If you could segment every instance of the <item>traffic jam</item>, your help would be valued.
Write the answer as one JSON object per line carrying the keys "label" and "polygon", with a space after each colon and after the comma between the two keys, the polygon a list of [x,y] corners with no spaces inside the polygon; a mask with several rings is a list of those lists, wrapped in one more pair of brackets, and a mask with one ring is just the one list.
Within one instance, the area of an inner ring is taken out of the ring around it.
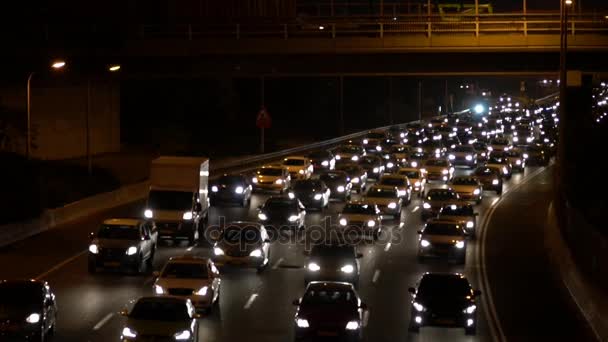
{"label": "traffic jam", "polygon": [[[92,276],[112,270],[122,273],[152,275],[149,294],[128,303],[120,313],[124,318],[121,330],[116,332],[120,341],[205,341],[196,321],[216,314],[227,291],[222,290],[223,272],[272,272],[271,257],[278,244],[306,243],[305,263],[296,270],[304,274],[301,296],[286,304],[294,306],[293,335],[296,342],[319,339],[359,341],[364,338],[368,304],[362,295],[360,278],[372,276],[362,273],[360,245],[391,242],[391,232],[385,227],[402,223],[408,207],[416,206],[417,224],[403,227],[417,232],[417,263],[447,263],[464,266],[468,263],[467,248],[479,235],[478,207],[486,196],[501,196],[513,175],[525,173],[528,166],[547,166],[555,154],[558,136],[557,106],[521,105],[505,95],[491,104],[480,104],[468,111],[368,132],[359,139],[347,141],[326,150],[316,150],[304,155],[292,155],[242,173],[209,175],[209,160],[204,158],[160,157],[151,163],[150,188],[141,216],[134,218],[108,218],[91,234],[87,252],[87,272]],[[413,335],[426,327],[461,327],[466,335],[477,334],[480,292],[463,273],[426,272],[409,288],[411,316],[404,324]],[[52,285],[43,280],[0,281],[0,297],[7,312],[20,320],[9,336],[41,341],[54,335],[58,309]],[[226,207],[249,208],[256,196],[264,199],[247,220],[224,218],[222,223],[210,222],[210,212]],[[185,252],[172,256],[161,268],[153,269],[156,252],[166,244],[181,244]],[[307,214],[326,215],[323,231],[307,226]],[[203,253],[188,253],[195,248]]]}

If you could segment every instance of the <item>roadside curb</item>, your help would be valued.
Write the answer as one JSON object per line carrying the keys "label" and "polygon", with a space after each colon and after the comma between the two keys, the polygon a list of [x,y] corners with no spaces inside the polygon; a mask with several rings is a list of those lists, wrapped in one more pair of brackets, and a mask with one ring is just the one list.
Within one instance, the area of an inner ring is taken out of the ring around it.
{"label": "roadside curb", "polygon": [[550,263],[562,280],[564,285],[575,303],[590,326],[599,341],[603,342],[608,341],[608,295],[602,291],[591,282],[587,281],[579,270],[567,245],[560,232],[553,202],[550,203],[547,213],[547,222],[544,228],[544,241]]}

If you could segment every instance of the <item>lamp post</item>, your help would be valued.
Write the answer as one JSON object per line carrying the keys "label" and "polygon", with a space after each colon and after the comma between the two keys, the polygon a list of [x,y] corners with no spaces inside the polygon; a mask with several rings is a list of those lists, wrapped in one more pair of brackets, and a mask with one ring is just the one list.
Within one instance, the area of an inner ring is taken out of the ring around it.
{"label": "lamp post", "polygon": [[560,0],[560,75],[559,79],[560,83],[560,110],[562,113],[565,109],[566,96],[567,82],[567,59],[568,37],[568,7],[572,5],[573,1],[571,0]]}
{"label": "lamp post", "polygon": [[[26,98],[27,96],[26,103],[27,121],[26,136],[26,158],[29,160],[31,156],[31,85],[32,79],[36,72],[30,72],[28,75],[26,89]],[[51,64],[51,68],[57,70],[63,69],[67,63],[62,60],[56,60]]]}

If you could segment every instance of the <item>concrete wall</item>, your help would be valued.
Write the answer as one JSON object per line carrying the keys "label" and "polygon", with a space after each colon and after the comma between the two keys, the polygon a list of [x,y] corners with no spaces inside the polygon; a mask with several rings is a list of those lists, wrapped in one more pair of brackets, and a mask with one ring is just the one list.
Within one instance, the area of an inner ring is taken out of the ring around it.
{"label": "concrete wall", "polygon": [[[39,78],[35,75],[32,81],[31,99],[32,157],[41,159],[54,160],[82,157],[86,155],[86,126],[87,102],[87,80],[70,80],[62,78]],[[90,129],[90,145],[92,154],[115,152],[120,151],[120,87],[118,83],[108,80],[92,80],[91,84]],[[25,127],[26,100],[24,80],[23,85],[13,85],[0,89],[0,105],[24,116],[21,126]],[[12,138],[20,143],[16,144],[16,152],[25,153],[25,132],[21,132],[21,136]]]}

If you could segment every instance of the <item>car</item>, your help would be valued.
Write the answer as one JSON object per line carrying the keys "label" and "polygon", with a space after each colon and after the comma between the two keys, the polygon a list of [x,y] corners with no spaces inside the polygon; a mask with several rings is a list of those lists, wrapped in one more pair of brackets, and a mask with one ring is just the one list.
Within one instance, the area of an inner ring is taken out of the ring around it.
{"label": "car", "polygon": [[477,220],[476,219],[478,215],[474,210],[473,206],[468,203],[457,203],[444,206],[440,211],[437,218],[441,220],[449,220],[457,222],[461,227],[464,227],[464,231],[466,235],[472,238],[476,237]]}
{"label": "car", "polygon": [[387,136],[386,132],[379,130],[374,130],[368,132],[363,139],[362,142],[363,145],[373,144],[374,145],[379,145],[383,140],[387,139],[388,136]]}
{"label": "car", "polygon": [[283,159],[282,165],[288,169],[290,175],[292,180],[303,179],[309,179],[313,173],[314,169],[309,158],[305,156],[288,156]]}
{"label": "car", "polygon": [[295,197],[308,209],[315,209],[322,210],[328,207],[331,194],[331,190],[329,188],[322,180],[316,179],[304,179],[302,180],[298,180],[293,183],[289,193],[289,197]]}
{"label": "car", "polygon": [[508,151],[504,153],[504,155],[507,159],[507,160],[512,167],[513,171],[522,172],[524,172],[526,164],[526,160],[524,157],[522,152],[518,149],[514,148],[514,149]]}
{"label": "car", "polygon": [[426,183],[426,179],[420,170],[416,168],[410,167],[400,168],[397,172],[397,174],[408,177],[412,186],[412,192],[418,193],[419,198],[424,194],[425,190]]}
{"label": "car", "polygon": [[391,173],[395,170],[399,168],[402,164],[399,160],[392,155],[388,154],[387,153],[384,157],[384,170],[383,172],[387,173]]}
{"label": "car", "polygon": [[481,166],[476,169],[473,173],[474,177],[478,179],[481,184],[482,184],[484,191],[489,191],[487,190],[495,191],[497,195],[501,195],[503,190],[503,173],[500,167],[485,166]]}
{"label": "car", "polygon": [[393,186],[383,186],[375,185],[369,189],[365,196],[365,201],[369,203],[373,203],[378,206],[383,215],[391,215],[396,219],[400,219],[402,209],[403,201],[398,192],[397,188]]}
{"label": "car", "polygon": [[295,197],[291,198],[287,196],[272,196],[267,199],[262,206],[258,207],[258,218],[265,227],[271,228],[277,230],[285,228],[298,230],[304,228],[305,224],[306,211],[304,205]]}
{"label": "car", "polygon": [[251,201],[251,196],[253,189],[249,178],[241,174],[234,175],[224,174],[215,181],[211,183],[210,187],[209,196],[211,204],[215,205],[223,203],[236,203],[243,207],[249,206]]}
{"label": "car", "polygon": [[500,168],[502,172],[502,176],[507,179],[511,179],[512,175],[512,167],[508,159],[505,154],[506,151],[493,152],[490,153],[487,161],[484,164],[485,166],[496,167]]}
{"label": "car", "polygon": [[213,308],[219,306],[221,281],[219,272],[212,260],[196,256],[188,255],[171,257],[163,267],[161,271],[153,273],[156,279],[153,285],[153,290],[156,295],[166,295],[186,298],[190,300],[192,304],[198,312],[202,311],[211,312]]}
{"label": "car", "polygon": [[123,270],[129,270],[139,273],[144,273],[152,269],[153,260],[156,251],[159,233],[153,221],[138,219],[125,219],[116,218],[105,220],[97,232],[90,234],[91,242],[88,248],[88,273],[95,273],[98,268],[115,268]]}
{"label": "car", "polygon": [[377,184],[383,186],[397,187],[399,196],[403,199],[403,205],[407,206],[411,203],[412,193],[412,185],[410,181],[407,176],[396,174],[384,174],[380,179]]}
{"label": "car", "polygon": [[444,257],[449,260],[453,260],[460,264],[465,264],[467,244],[466,237],[463,226],[458,222],[451,220],[445,220],[436,218],[432,218],[427,221],[423,229],[418,231],[419,236],[418,259],[421,262],[430,257]]}
{"label": "car", "polygon": [[344,171],[340,170],[334,170],[332,171],[325,171],[319,175],[319,179],[323,182],[329,187],[330,191],[330,198],[339,200],[344,201],[350,200],[352,193],[352,187],[351,179],[348,174]]}
{"label": "car", "polygon": [[333,242],[324,242],[313,246],[308,256],[308,260],[306,263],[305,284],[315,281],[338,281],[352,283],[356,288],[359,278],[359,258],[363,257],[362,253],[357,253],[353,244],[344,244]]}
{"label": "car", "polygon": [[270,238],[264,226],[258,223],[241,221],[236,221],[227,224],[222,230],[219,239],[215,243],[213,247],[213,255],[212,259],[216,266],[220,268],[226,266],[256,268],[258,272],[262,272],[268,265],[270,256]]}
{"label": "car", "polygon": [[500,138],[496,138],[492,139],[488,145],[488,151],[507,151],[512,148],[512,146],[508,139],[498,137]]}
{"label": "car", "polygon": [[315,341],[319,339],[328,339],[332,341],[341,341],[358,342],[362,340],[363,318],[364,313],[367,309],[367,305],[362,300],[352,284],[341,282],[311,282],[307,286],[303,296],[299,299],[294,300],[293,304],[297,307],[294,319],[295,341]]}
{"label": "car", "polygon": [[519,145],[518,148],[522,153],[523,156],[528,164],[531,165],[547,166],[550,160],[550,156],[543,150],[542,146],[535,144],[530,145]]}
{"label": "car", "polygon": [[381,145],[383,149],[383,151],[387,152],[391,150],[393,146],[401,144],[401,142],[399,139],[391,137],[387,137],[387,138],[381,141]]}
{"label": "car", "polygon": [[513,143],[533,143],[535,139],[534,135],[534,131],[532,127],[524,124],[519,123],[521,124],[516,125],[515,129],[513,131],[512,135],[512,139]]}
{"label": "car", "polygon": [[474,201],[478,204],[481,203],[483,196],[483,187],[477,178],[468,176],[460,176],[458,177],[454,177],[448,184],[448,188],[453,190],[458,194],[460,199],[468,201]]}
{"label": "car", "polygon": [[416,151],[411,154],[409,159],[408,160],[409,166],[415,168],[422,168],[423,164],[430,158],[430,155],[420,151]]}
{"label": "car", "polygon": [[[456,147],[461,145],[462,143],[458,137],[457,135],[455,136],[453,136],[443,137],[441,141],[443,145],[444,146],[445,146],[449,149],[455,149]],[[468,142],[468,138],[467,141],[465,142]]]}
{"label": "car", "polygon": [[421,134],[423,130],[423,127],[421,123],[417,122],[411,122],[413,123],[408,123],[406,126],[406,131],[410,134],[417,136]]}
{"label": "car", "polygon": [[365,190],[367,185],[367,172],[355,162],[350,161],[343,163],[337,163],[336,170],[342,171],[346,172],[350,179],[350,183],[352,184],[352,191],[361,192]]}
{"label": "car", "polygon": [[478,142],[480,141],[473,143],[472,145],[477,153],[477,155],[478,163],[482,163],[486,161],[487,159],[488,149],[488,145],[484,142]]}
{"label": "car", "polygon": [[381,232],[382,228],[382,216],[380,210],[376,204],[363,201],[349,201],[343,208],[338,217],[339,226],[351,233],[351,231],[355,231],[361,235],[366,236],[370,236],[377,239]]}
{"label": "car", "polygon": [[434,140],[425,140],[427,141],[423,141],[420,147],[423,150],[420,152],[423,152],[428,155],[433,155],[437,158],[442,157],[447,150],[441,142],[442,141]]}
{"label": "car", "polygon": [[291,177],[287,168],[281,165],[265,165],[255,171],[255,175],[252,179],[253,189],[255,191],[277,191],[281,194],[291,186]]}
{"label": "car", "polygon": [[372,155],[367,155],[359,159],[359,164],[367,173],[369,179],[378,179],[384,172],[385,167],[383,161],[380,157]]}
{"label": "car", "polygon": [[124,342],[137,341],[176,341],[193,342],[198,341],[198,325],[196,320],[201,316],[195,312],[195,307],[188,298],[169,296],[149,296],[141,297],[119,313],[126,318],[121,332],[120,341]]}
{"label": "car", "polygon": [[418,333],[421,327],[430,326],[463,327],[466,335],[475,335],[477,328],[477,300],[481,295],[481,291],[473,290],[468,280],[464,275],[456,273],[425,273],[418,283],[417,288],[412,287],[408,289],[412,296],[411,320],[409,326],[409,332]]}
{"label": "car", "polygon": [[462,145],[454,147],[448,155],[448,158],[452,164],[452,165],[457,166],[463,166],[471,168],[475,168],[478,162],[477,159],[477,153],[474,147],[470,145]]}
{"label": "car", "polygon": [[422,204],[421,215],[422,220],[425,220],[430,217],[435,217],[439,212],[442,207],[448,204],[456,203],[460,201],[458,194],[452,189],[444,189],[436,188],[434,189],[430,189],[425,196]]}
{"label": "car", "polygon": [[0,340],[5,341],[45,341],[52,338],[55,333],[57,322],[57,315],[58,309],[55,295],[46,281],[34,280],[2,280],[0,283]]}
{"label": "car", "polygon": [[351,160],[355,162],[359,161],[361,157],[365,156],[365,151],[362,146],[358,145],[350,144],[342,145],[335,149],[334,154],[335,152],[335,157],[337,161],[346,160]]}
{"label": "car", "polygon": [[411,153],[411,149],[409,145],[397,144],[398,145],[393,145],[389,150],[389,154],[395,158],[401,165],[406,165],[406,164]]}
{"label": "car", "polygon": [[332,170],[335,168],[336,159],[334,155],[330,151],[324,150],[320,150],[309,153],[308,157],[313,166],[314,172],[319,172],[323,171]]}
{"label": "car", "polygon": [[451,163],[446,159],[432,158],[427,160],[421,168],[421,172],[425,175],[427,182],[432,181],[438,180],[447,183],[451,179],[453,175],[455,170]]}
{"label": "car", "polygon": [[433,128],[438,128],[446,125],[447,123],[447,118],[440,117],[436,117],[431,119],[428,124],[428,127]]}

